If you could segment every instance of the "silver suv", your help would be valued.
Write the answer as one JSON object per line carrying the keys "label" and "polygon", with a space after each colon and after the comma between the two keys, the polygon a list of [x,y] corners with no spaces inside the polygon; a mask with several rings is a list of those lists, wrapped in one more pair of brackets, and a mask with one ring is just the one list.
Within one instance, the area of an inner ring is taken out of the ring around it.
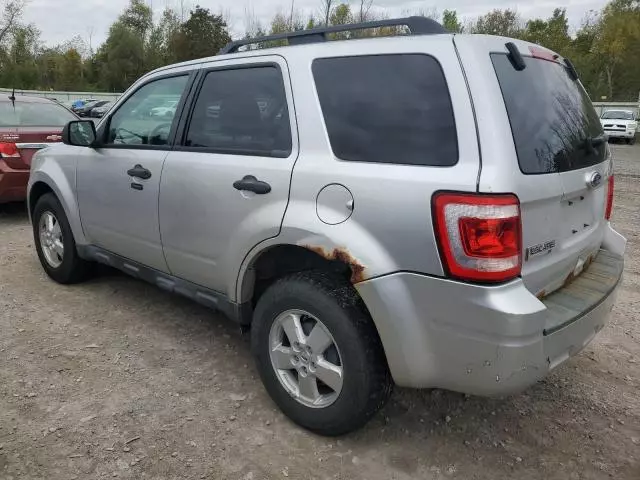
{"label": "silver suv", "polygon": [[[251,331],[252,348],[263,383],[276,404],[296,423],[321,434],[339,435],[362,426],[387,401],[393,386],[439,388],[480,395],[505,395],[529,387],[590,342],[607,321],[622,274],[626,240],[610,226],[613,192],[612,160],[602,126],[571,62],[544,48],[521,41],[491,36],[451,35],[431,19],[413,18],[284,34],[250,42],[288,41],[289,47],[244,50],[246,42],[230,44],[219,56],[166,67],[145,75],[127,91],[95,129],[92,122],[72,121],[64,131],[64,145],[40,151],[33,160],[28,198],[37,252],[46,273],[60,284],[84,279],[92,262],[103,263],[219,310]],[[407,25],[411,35],[327,41],[338,30],[385,27]],[[152,114],[171,99],[180,99],[169,115]]]}

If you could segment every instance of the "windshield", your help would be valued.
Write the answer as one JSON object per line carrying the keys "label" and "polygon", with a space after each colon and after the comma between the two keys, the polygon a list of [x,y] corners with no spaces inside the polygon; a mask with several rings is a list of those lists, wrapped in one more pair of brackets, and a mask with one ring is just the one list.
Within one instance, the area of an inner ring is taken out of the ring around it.
{"label": "windshield", "polygon": [[572,79],[566,67],[560,63],[524,56],[526,67],[522,72],[515,69],[506,54],[496,54],[491,56],[505,102],[521,171],[526,174],[539,174],[563,172],[588,167],[604,161],[606,157],[606,145],[603,141],[603,128],[590,100],[580,82]]}
{"label": "windshield", "polygon": [[15,127],[50,126],[63,127],[68,122],[76,119],[76,117],[62,106],[54,103],[22,103],[16,101],[15,106],[9,102],[4,102],[0,103],[0,127]]}
{"label": "windshield", "polygon": [[633,113],[629,111],[607,111],[602,115],[602,119],[616,119],[629,120],[633,120]]}

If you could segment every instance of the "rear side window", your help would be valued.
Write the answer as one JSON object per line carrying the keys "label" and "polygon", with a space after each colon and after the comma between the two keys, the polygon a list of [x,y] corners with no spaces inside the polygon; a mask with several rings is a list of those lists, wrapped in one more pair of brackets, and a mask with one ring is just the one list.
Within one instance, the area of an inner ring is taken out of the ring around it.
{"label": "rear side window", "polygon": [[606,145],[600,120],[587,94],[580,83],[571,78],[566,67],[556,62],[524,56],[526,68],[518,72],[513,66],[505,53],[490,54],[499,81],[510,122],[521,171],[526,174],[540,174],[562,172],[588,167],[604,161],[606,157]]}
{"label": "rear side window", "polygon": [[292,150],[291,128],[283,79],[280,69],[274,66],[264,66],[247,68],[216,70],[209,72],[205,78],[196,102],[186,137],[185,147],[200,148],[220,153],[277,157],[288,157]]}
{"label": "rear side window", "polygon": [[320,102],[333,152],[340,160],[434,166],[451,166],[457,163],[458,157],[457,135],[452,105],[444,74],[438,61],[432,57],[420,54],[403,54],[348,57],[318,59],[313,62],[313,73]]}

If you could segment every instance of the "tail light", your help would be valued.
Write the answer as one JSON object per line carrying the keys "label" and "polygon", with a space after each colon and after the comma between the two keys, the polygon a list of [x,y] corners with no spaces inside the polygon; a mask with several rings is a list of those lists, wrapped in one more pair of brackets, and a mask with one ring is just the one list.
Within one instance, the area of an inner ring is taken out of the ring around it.
{"label": "tail light", "polygon": [[449,275],[463,280],[482,282],[502,282],[517,277],[521,271],[522,257],[521,222],[519,200],[515,195],[487,195],[443,192],[435,195],[433,200],[434,220],[437,239],[443,264]]}
{"label": "tail light", "polygon": [[20,158],[20,154],[18,149],[15,143],[4,143],[0,142],[0,158]]}
{"label": "tail light", "polygon": [[610,220],[612,213],[613,208],[614,192],[614,175],[611,173],[608,179],[607,190],[607,200],[605,212],[605,219]]}

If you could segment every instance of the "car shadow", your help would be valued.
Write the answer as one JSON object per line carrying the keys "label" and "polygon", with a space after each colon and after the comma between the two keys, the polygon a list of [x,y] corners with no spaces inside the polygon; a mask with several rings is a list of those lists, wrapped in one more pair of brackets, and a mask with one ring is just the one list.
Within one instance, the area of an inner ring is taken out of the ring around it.
{"label": "car shadow", "polygon": [[11,203],[0,204],[0,225],[7,224],[13,224],[24,223],[28,218],[28,213],[27,206],[26,202],[15,202]]}
{"label": "car shadow", "polygon": [[28,212],[27,210],[27,206],[26,202],[12,202],[8,203],[0,204],[0,216],[27,216]]}
{"label": "car shadow", "polygon": [[[436,389],[430,390],[417,390],[397,388],[386,407],[363,429],[343,438],[344,448],[353,450],[354,454],[379,449],[383,445],[403,445],[390,453],[387,461],[411,476],[424,474],[425,461],[437,465],[437,474],[452,475],[461,463],[472,464],[488,478],[503,478],[500,474],[505,467],[514,471],[533,470],[547,473],[570,470],[589,471],[596,460],[605,462],[612,444],[625,444],[627,434],[622,425],[611,426],[611,417],[623,414],[622,410],[613,412],[602,405],[597,390],[586,393],[584,379],[576,378],[576,372],[584,371],[592,360],[584,352],[581,357],[572,359],[535,385],[518,395],[496,398],[484,398]],[[622,463],[610,468],[629,473],[632,465]],[[458,472],[464,478],[476,478],[472,470]],[[607,432],[608,440],[595,432]],[[539,478],[551,478],[543,474]]]}
{"label": "car shadow", "polygon": [[[396,388],[388,404],[364,428],[338,439],[318,437],[297,427],[283,416],[270,428],[287,432],[299,441],[310,438],[314,446],[326,453],[336,451],[343,455],[352,455],[354,463],[372,461],[382,452],[384,464],[413,478],[477,478],[472,467],[483,473],[482,478],[503,479],[505,471],[514,471],[513,478],[571,478],[571,472],[585,473],[593,471],[595,462],[608,472],[620,471],[623,479],[630,472],[631,464],[615,460],[614,445],[628,444],[629,427],[619,423],[612,430],[610,418],[624,418],[622,411],[602,404],[597,388],[585,389],[585,378],[580,372],[594,371],[593,360],[587,350],[556,370],[547,378],[518,395],[501,398],[483,398],[439,390],[417,390]],[[108,267],[99,267],[93,279],[75,288],[79,295],[103,299],[120,314],[110,318],[104,327],[125,331],[135,325],[133,332],[145,332],[148,337],[176,341],[165,351],[145,347],[146,368],[178,365],[184,360],[203,371],[217,371],[216,376],[202,380],[197,389],[215,393],[217,384],[236,385],[258,376],[251,356],[249,336],[242,334],[239,326],[221,315],[186,298],[167,292]],[[260,383],[254,382],[247,392],[261,403],[258,411],[275,410]],[[532,475],[519,475],[528,470]]]}

